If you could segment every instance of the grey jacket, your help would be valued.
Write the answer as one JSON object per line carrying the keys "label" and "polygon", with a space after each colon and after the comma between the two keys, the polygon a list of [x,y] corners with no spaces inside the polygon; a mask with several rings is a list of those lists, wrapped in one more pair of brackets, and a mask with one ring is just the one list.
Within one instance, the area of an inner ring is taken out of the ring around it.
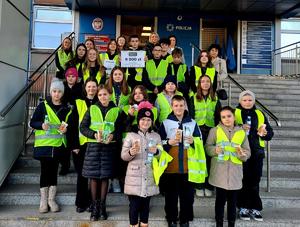
{"label": "grey jacket", "polygon": [[[124,161],[128,161],[128,164],[125,181],[124,193],[130,195],[134,195],[142,197],[147,197],[159,194],[159,189],[156,185],[154,180],[152,168],[152,163],[147,163],[147,146],[150,139],[156,140],[156,143],[162,145],[161,139],[158,133],[152,132],[144,134],[143,132],[139,131],[136,133],[132,132],[128,133],[124,141],[121,153],[121,157]],[[135,141],[140,141],[141,152],[135,155],[131,156],[129,153],[130,148],[132,147]],[[155,157],[160,155],[159,150]]]}
{"label": "grey jacket", "polygon": [[[205,150],[208,155],[212,157],[211,162],[211,166],[209,176],[209,183],[214,186],[228,190],[237,190],[242,188],[243,169],[243,165],[234,164],[230,160],[226,161],[219,161],[218,156],[215,151],[216,145],[216,133],[217,127],[215,127],[210,130],[205,146]],[[246,135],[241,147],[247,155],[245,156],[237,156],[241,161],[245,162],[250,156],[250,149],[248,139]],[[241,129],[241,127],[237,126],[234,127],[233,130],[230,130],[221,123],[218,125],[222,127],[226,135],[230,141],[236,131]]]}

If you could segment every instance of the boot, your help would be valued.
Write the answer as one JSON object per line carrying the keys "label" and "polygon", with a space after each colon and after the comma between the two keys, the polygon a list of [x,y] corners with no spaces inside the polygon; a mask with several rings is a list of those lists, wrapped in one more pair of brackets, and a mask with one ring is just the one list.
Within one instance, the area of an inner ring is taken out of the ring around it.
{"label": "boot", "polygon": [[49,189],[48,204],[50,208],[51,212],[57,212],[59,211],[59,207],[55,200],[57,188],[57,186],[50,186]]}
{"label": "boot", "polygon": [[100,204],[100,215],[99,219],[102,220],[107,220],[108,216],[106,210],[106,205],[105,201],[101,201]]}
{"label": "boot", "polygon": [[91,211],[90,220],[93,221],[98,221],[99,217],[99,201],[95,200],[97,201],[93,201],[90,207],[91,207]]}
{"label": "boot", "polygon": [[47,203],[48,195],[48,187],[42,187],[44,188],[40,188],[40,196],[41,194],[40,203],[39,212],[42,213],[47,213],[48,211],[48,201]]}

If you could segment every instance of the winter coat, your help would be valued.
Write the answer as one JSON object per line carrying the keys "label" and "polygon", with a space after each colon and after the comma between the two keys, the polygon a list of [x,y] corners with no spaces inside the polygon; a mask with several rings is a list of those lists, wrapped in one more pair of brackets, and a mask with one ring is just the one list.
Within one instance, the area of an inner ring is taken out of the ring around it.
{"label": "winter coat", "polygon": [[[160,135],[153,131],[144,133],[140,131],[128,133],[124,141],[121,154],[122,159],[129,162],[128,164],[125,181],[124,193],[130,195],[134,195],[142,197],[147,197],[159,194],[159,190],[158,186],[156,186],[153,175],[152,165],[149,163],[146,164],[147,158],[147,146],[150,138],[155,140],[158,144],[162,145]],[[135,141],[140,141],[141,152],[134,155],[130,155],[129,151]],[[159,150],[158,152],[154,155],[159,155]]]}
{"label": "winter coat", "polygon": [[[119,142],[113,142],[106,144],[95,142],[88,142],[83,167],[82,175],[87,178],[92,178],[99,179],[110,178],[114,177],[117,173],[118,162],[119,152]],[[90,113],[90,109],[88,109],[80,125],[80,132],[85,136],[92,139],[96,139],[94,136],[97,132],[90,129],[91,120]],[[120,117],[118,117],[115,123],[115,130],[112,134],[113,134],[113,141],[121,141],[121,131],[120,127],[116,127],[118,125],[122,125],[122,121]],[[115,106],[111,101],[107,107],[103,107],[98,101],[95,105],[98,105],[104,117],[109,110]]]}
{"label": "winter coat", "polygon": [[[264,148],[260,146],[259,141],[259,135],[257,135],[257,131],[258,121],[257,115],[255,111],[256,109],[255,105],[250,109],[245,109],[240,106],[242,105],[238,105],[236,108],[241,109],[241,114],[243,122],[244,124],[246,121],[248,116],[252,117],[251,118],[251,126],[250,131],[248,137],[249,142],[251,151],[251,158],[249,159],[263,158],[265,157]],[[267,135],[263,137],[260,138],[265,141],[270,141],[274,135],[273,130],[268,121],[265,115],[264,114],[265,119],[264,124],[266,124]]]}
{"label": "winter coat", "polygon": [[[63,145],[59,147],[53,147],[55,148],[48,146],[38,147],[34,148],[34,158],[38,159],[43,158],[47,158],[49,157],[54,158],[58,157],[62,155],[66,152],[65,146]],[[45,119],[45,115],[47,115],[46,108],[44,102],[41,102],[37,107],[30,121],[30,126],[34,129],[38,130],[42,130],[42,124],[44,123]],[[48,97],[46,100],[48,104],[51,108],[56,114],[58,118],[62,121],[65,121],[67,115],[72,108],[71,106],[63,105],[65,104],[59,105],[54,105],[51,100],[51,97]],[[74,134],[75,130],[74,125],[73,114],[71,114],[68,118],[68,122],[67,120],[68,125],[66,135],[67,143],[67,147],[70,148],[74,146],[73,143],[72,138],[74,138]]]}
{"label": "winter coat", "polygon": [[[215,152],[216,146],[216,139],[217,141],[216,135],[217,127],[215,127],[210,130],[205,146],[205,150],[208,155],[212,157],[211,161],[211,165],[209,177],[209,183],[214,186],[228,190],[238,190],[242,188],[243,169],[243,165],[235,164],[230,161],[231,160],[225,161],[219,161],[217,153]],[[244,140],[240,147],[245,150],[244,151],[247,155],[242,157],[237,154],[237,156],[241,161],[245,162],[250,156],[250,150],[248,140],[246,136]],[[237,126],[234,127],[233,130],[230,130],[221,123],[219,125],[224,131],[230,142],[235,132],[241,129],[241,127]]]}

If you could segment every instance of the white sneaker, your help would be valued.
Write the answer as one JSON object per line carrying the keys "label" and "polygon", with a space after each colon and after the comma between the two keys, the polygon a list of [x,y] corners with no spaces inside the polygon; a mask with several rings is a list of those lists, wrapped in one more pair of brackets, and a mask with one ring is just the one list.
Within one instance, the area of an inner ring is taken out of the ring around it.
{"label": "white sneaker", "polygon": [[259,221],[263,221],[263,218],[260,212],[260,211],[253,209],[249,211],[249,214],[254,220]]}
{"label": "white sneaker", "polygon": [[204,190],[202,189],[196,189],[196,196],[200,197],[204,197]]}
{"label": "white sneaker", "polygon": [[212,192],[212,191],[208,189],[204,189],[204,195],[207,197],[211,197],[213,193]]}
{"label": "white sneaker", "polygon": [[250,221],[250,217],[249,210],[245,208],[240,208],[239,213],[239,218],[242,220]]}

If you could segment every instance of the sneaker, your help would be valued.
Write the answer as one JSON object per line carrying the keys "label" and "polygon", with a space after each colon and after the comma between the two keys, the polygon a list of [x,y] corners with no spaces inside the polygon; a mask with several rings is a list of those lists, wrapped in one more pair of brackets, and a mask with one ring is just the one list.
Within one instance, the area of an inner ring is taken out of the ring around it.
{"label": "sneaker", "polygon": [[263,218],[260,212],[260,211],[253,209],[249,211],[249,213],[252,218],[257,221],[263,221]]}
{"label": "sneaker", "polygon": [[212,195],[212,191],[208,189],[204,189],[204,195],[207,197],[211,197]]}
{"label": "sneaker", "polygon": [[204,190],[202,189],[196,189],[196,196],[200,197],[204,197]]}
{"label": "sneaker", "polygon": [[250,217],[249,210],[245,208],[240,208],[239,213],[239,217],[242,221],[243,220],[249,221],[250,219]]}

